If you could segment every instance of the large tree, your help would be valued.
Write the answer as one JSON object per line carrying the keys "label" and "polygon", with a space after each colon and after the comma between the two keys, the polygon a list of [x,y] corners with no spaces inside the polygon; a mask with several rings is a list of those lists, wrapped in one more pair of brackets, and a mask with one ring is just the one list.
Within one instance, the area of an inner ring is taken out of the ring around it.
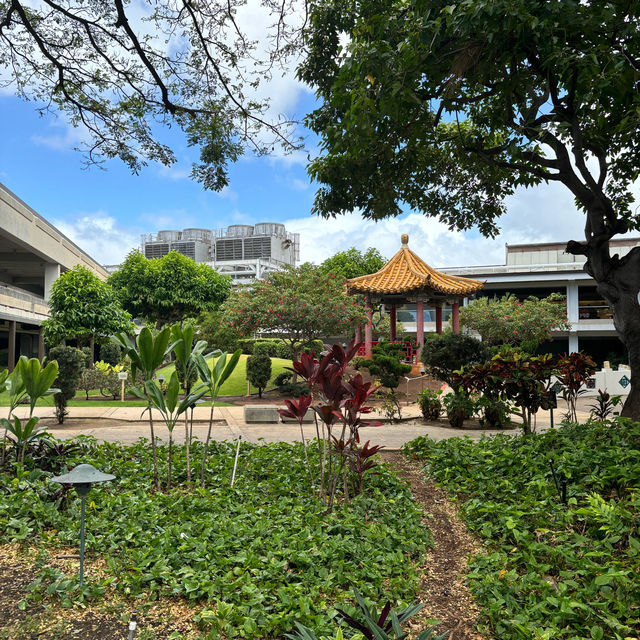
{"label": "large tree", "polygon": [[200,162],[193,165],[193,175],[208,188],[220,189],[227,184],[227,162],[234,161],[246,146],[262,153],[278,141],[291,150],[296,144],[289,139],[290,123],[267,112],[269,102],[256,85],[270,78],[273,69],[278,67],[286,47],[280,46],[288,32],[281,15],[288,4],[266,2],[257,11],[271,17],[271,26],[265,25],[264,41],[258,43],[242,30],[240,18],[255,19],[256,10],[249,14],[242,0],[221,0],[131,3],[124,0],[107,1],[43,0],[37,3],[20,0],[0,1],[0,64],[4,70],[0,85],[8,87],[25,99],[34,101],[41,112],[49,110],[61,111],[74,126],[82,127],[83,149],[89,162],[98,162],[105,158],[120,157],[136,174],[149,160],[170,164],[176,161],[172,150],[163,142],[157,125],[178,126],[184,131],[189,144],[201,148]]}
{"label": "large tree", "polygon": [[308,262],[296,268],[288,267],[282,271],[272,273],[264,280],[256,282],[249,286],[234,289],[222,309],[224,320],[245,336],[260,332],[277,335],[289,344],[292,359],[297,359],[304,345],[311,345],[314,340],[331,336],[351,335],[356,325],[364,321],[364,309],[361,300],[356,296],[347,296],[344,278],[323,272]]}
{"label": "large tree", "polygon": [[640,133],[640,3],[635,1],[513,0],[427,0],[421,3],[325,0],[312,6],[307,58],[300,71],[301,78],[316,88],[321,104],[307,119],[312,129],[323,137],[324,154],[311,164],[311,176],[321,184],[314,210],[328,217],[358,208],[368,218],[398,215],[403,204],[462,230],[477,226],[485,236],[497,234],[496,219],[505,211],[504,198],[522,185],[556,182],[567,188],[585,214],[585,242],[569,241],[567,252],[587,256],[585,267],[612,308],[615,326],[630,355],[632,386],[622,414],[640,418],[640,247],[621,258],[610,253],[609,241],[615,235],[640,227],[640,216],[633,204],[631,188],[638,176]]}
{"label": "large tree", "polygon": [[131,316],[123,310],[116,294],[110,286],[84,267],[79,265],[65,272],[53,283],[49,301],[50,317],[42,323],[44,340],[50,346],[55,346],[65,339],[76,339],[79,345],[92,345],[94,341],[98,343],[108,341],[113,333],[134,331]]}
{"label": "large tree", "polygon": [[369,248],[364,252],[352,246],[350,249],[335,254],[321,263],[320,268],[322,272],[329,272],[348,279],[377,272],[385,265],[386,261],[377,249],[373,248]]}
{"label": "large tree", "polygon": [[566,314],[566,297],[556,293],[541,299],[531,296],[521,301],[513,294],[498,298],[481,297],[460,310],[460,325],[478,333],[486,345],[493,346],[505,344],[526,346],[530,349],[534,349],[542,343],[552,337],[552,331],[561,331],[571,329]]}
{"label": "large tree", "polygon": [[109,283],[118,294],[124,308],[135,317],[143,318],[160,326],[170,323],[182,321],[186,317],[194,317],[205,311],[216,311],[227,297],[231,288],[231,281],[229,277],[219,275],[213,268],[203,263],[197,263],[190,258],[173,251],[162,257],[149,260],[137,251],[132,251],[115,273],[110,276]]}

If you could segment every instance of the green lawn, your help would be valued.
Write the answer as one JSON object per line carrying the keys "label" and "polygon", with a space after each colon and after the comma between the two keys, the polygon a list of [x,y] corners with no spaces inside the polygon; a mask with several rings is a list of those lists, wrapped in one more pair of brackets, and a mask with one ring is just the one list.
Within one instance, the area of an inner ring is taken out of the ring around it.
{"label": "green lawn", "polygon": [[[111,407],[124,406],[146,406],[146,402],[139,400],[114,401],[106,397],[100,397],[99,389],[90,392],[90,400],[86,401],[84,390],[78,390],[74,399],[68,402],[68,406],[74,407],[107,406]],[[220,395],[227,396],[244,396],[247,392],[246,367],[247,355],[242,355],[235,370],[223,386]],[[272,378],[266,390],[275,389],[274,379],[287,368],[291,366],[291,361],[286,359],[272,358]],[[157,371],[167,379],[175,369],[175,365],[171,364]],[[9,394],[3,391],[0,395],[0,406],[9,406]],[[38,402],[38,406],[53,406],[53,400],[50,396],[42,399]],[[232,406],[228,403],[217,402],[217,406]],[[251,387],[251,393],[257,393],[257,388]]]}
{"label": "green lawn", "polygon": [[[220,395],[227,396],[244,396],[247,392],[246,367],[247,355],[242,355],[233,373],[223,386]],[[275,388],[274,381],[275,377],[284,371],[286,367],[291,367],[291,360],[276,358],[272,358],[272,376],[266,391]],[[158,373],[164,375],[167,379],[173,372],[176,367],[172,364],[159,370]],[[257,389],[252,386],[251,393],[256,393]],[[213,358],[208,359],[209,365]]]}

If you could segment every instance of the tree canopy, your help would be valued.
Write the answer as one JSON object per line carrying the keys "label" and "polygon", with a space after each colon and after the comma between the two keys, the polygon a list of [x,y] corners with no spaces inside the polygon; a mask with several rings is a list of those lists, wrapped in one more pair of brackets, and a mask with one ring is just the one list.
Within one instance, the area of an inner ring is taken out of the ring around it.
{"label": "tree canopy", "polygon": [[320,338],[337,335],[350,335],[357,324],[363,322],[365,317],[362,302],[357,296],[346,295],[344,278],[323,272],[308,262],[296,268],[292,267],[269,274],[265,280],[257,281],[248,287],[238,287],[232,291],[222,310],[225,320],[245,336],[260,332],[276,334],[289,344],[293,360],[297,357],[303,347]]}
{"label": "tree canopy", "polygon": [[81,127],[88,141],[82,146],[90,163],[119,156],[135,173],[150,160],[170,164],[176,161],[173,152],[161,139],[157,124],[182,128],[190,145],[200,147],[200,161],[193,166],[192,175],[208,188],[220,189],[227,184],[227,162],[234,161],[246,146],[262,153],[279,141],[289,150],[296,145],[289,139],[290,121],[267,114],[269,100],[262,98],[256,86],[269,78],[288,49],[281,44],[288,30],[280,16],[284,8],[268,1],[258,10],[271,15],[272,26],[265,26],[264,40],[260,44],[244,33],[240,18],[244,3],[240,0],[212,0],[202,3],[176,2],[144,3],[56,0],[44,0],[38,3],[11,0],[0,4],[0,63],[5,71],[0,83],[25,99],[37,101],[39,111],[56,110],[63,113],[73,126]]}
{"label": "tree canopy", "polygon": [[65,272],[53,283],[49,301],[50,317],[42,323],[44,341],[51,346],[56,346],[64,339],[77,339],[79,344],[88,345],[93,339],[98,343],[107,341],[112,334],[120,332],[133,332],[133,325],[130,315],[122,309],[116,293],[110,286],[84,267],[79,265]]}
{"label": "tree canopy", "polygon": [[521,301],[515,295],[507,295],[501,298],[482,297],[460,310],[460,324],[479,333],[485,343],[490,346],[505,344],[520,345],[525,343],[530,349],[551,338],[552,330],[567,330],[571,327],[566,316],[565,296],[553,294],[541,300],[533,296]]}
{"label": "tree canopy", "polygon": [[[640,247],[621,258],[610,253],[609,241],[614,235],[640,227],[640,214],[633,204],[631,188],[638,176],[640,135],[640,3],[617,0],[609,2],[566,0],[428,0],[422,3],[326,0],[312,5],[307,56],[299,72],[301,79],[315,87],[321,105],[307,117],[310,128],[322,137],[322,155],[310,164],[310,174],[320,185],[314,211],[328,217],[359,208],[365,217],[377,219],[398,214],[404,204],[462,230],[477,226],[484,235],[496,235],[498,217],[505,211],[504,198],[519,187],[554,181],[567,187],[586,216],[585,242],[569,241],[566,251],[587,256],[586,268],[611,306],[617,331],[629,350],[632,371],[640,366]],[[634,384],[623,414],[640,417],[640,384]]]}
{"label": "tree canopy", "polygon": [[227,297],[231,288],[231,281],[229,277],[220,275],[212,268],[204,263],[197,263],[192,259],[174,251],[162,257],[149,260],[137,251],[132,251],[115,273],[110,276],[109,282],[118,295],[124,308],[134,316],[162,325],[181,321],[186,317],[194,317],[205,311],[216,311]]}
{"label": "tree canopy", "polygon": [[353,247],[345,251],[339,252],[328,258],[320,265],[320,270],[329,273],[348,279],[377,272],[385,265],[386,261],[377,249],[373,248],[369,248],[364,252]]}

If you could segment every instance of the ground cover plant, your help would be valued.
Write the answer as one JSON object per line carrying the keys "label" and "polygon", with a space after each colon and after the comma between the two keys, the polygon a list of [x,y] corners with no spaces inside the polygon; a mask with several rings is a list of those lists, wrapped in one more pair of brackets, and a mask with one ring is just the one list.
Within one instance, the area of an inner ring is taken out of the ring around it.
{"label": "ground cover plant", "polygon": [[[194,487],[185,491],[186,465],[184,447],[176,446],[173,458],[174,490],[153,493],[153,461],[148,441],[125,447],[114,444],[97,445],[84,438],[82,456],[67,455],[65,466],[87,461],[118,479],[92,489],[87,516],[87,553],[85,587],[80,592],[74,575],[62,575],[42,562],[38,567],[38,576],[23,604],[28,611],[52,600],[66,606],[92,606],[113,598],[130,599],[131,604],[150,598],[167,604],[187,602],[201,607],[197,620],[203,638],[281,638],[299,622],[321,634],[334,634],[338,607],[353,614],[351,584],[356,583],[370,605],[388,601],[400,609],[414,600],[420,574],[415,570],[430,542],[408,488],[383,466],[368,478],[367,493],[352,497],[348,504],[336,504],[331,514],[311,490],[301,445],[276,444],[265,446],[242,445],[234,488],[228,486],[236,447],[226,443],[212,443],[209,449],[206,490]],[[5,541],[43,550],[77,547],[79,498],[47,479],[60,470],[20,469],[17,474],[0,475],[0,531]],[[168,455],[158,445],[159,473],[166,476]],[[202,444],[194,443],[191,453],[195,460],[202,456]]]}
{"label": "ground cover plant", "polygon": [[[405,446],[405,453],[425,461],[427,473],[459,495],[463,516],[471,530],[485,540],[486,552],[472,560],[469,578],[472,591],[483,608],[484,628],[501,640],[543,639],[590,640],[637,638],[640,624],[640,425],[620,418],[616,421],[595,421],[582,425],[576,424],[523,437],[501,435],[475,442],[458,438],[437,442],[422,436]],[[566,480],[566,504],[561,498]]]}

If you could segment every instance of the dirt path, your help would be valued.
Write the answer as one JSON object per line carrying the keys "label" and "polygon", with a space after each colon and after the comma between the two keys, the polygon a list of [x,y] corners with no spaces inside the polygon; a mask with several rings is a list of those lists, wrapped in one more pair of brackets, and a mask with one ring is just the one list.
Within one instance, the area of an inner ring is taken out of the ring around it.
{"label": "dirt path", "polygon": [[438,634],[448,630],[447,640],[487,640],[474,630],[479,608],[464,582],[467,565],[467,557],[480,551],[479,545],[469,533],[457,514],[456,509],[448,498],[445,491],[424,477],[419,463],[409,461],[400,452],[382,451],[380,457],[397,471],[400,476],[410,484],[413,495],[424,511],[424,522],[431,532],[434,546],[425,563],[420,589],[419,601],[425,604],[420,617],[437,619],[441,623],[437,628]]}

